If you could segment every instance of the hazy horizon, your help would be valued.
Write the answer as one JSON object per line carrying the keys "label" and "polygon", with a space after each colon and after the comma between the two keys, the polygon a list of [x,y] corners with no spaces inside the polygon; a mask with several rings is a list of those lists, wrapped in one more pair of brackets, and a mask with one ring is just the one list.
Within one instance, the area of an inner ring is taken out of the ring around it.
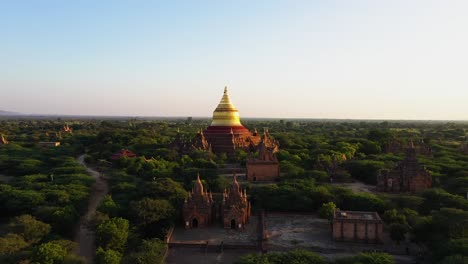
{"label": "hazy horizon", "polygon": [[53,1],[0,3],[0,35],[4,41],[0,42],[0,86],[1,92],[0,109],[27,114],[50,115],[166,117],[210,117],[221,97],[225,84],[229,87],[230,96],[242,118],[348,119],[399,120],[468,120],[468,32],[468,2],[464,1],[344,1],[270,1],[266,4],[247,1],[231,3],[212,1],[191,2],[117,1],[93,1],[67,2]]}

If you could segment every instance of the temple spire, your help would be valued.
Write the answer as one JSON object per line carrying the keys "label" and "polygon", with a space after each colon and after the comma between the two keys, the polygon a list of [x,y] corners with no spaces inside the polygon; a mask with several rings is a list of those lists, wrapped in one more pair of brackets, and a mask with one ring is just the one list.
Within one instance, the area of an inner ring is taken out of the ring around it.
{"label": "temple spire", "polygon": [[224,88],[224,92],[220,102],[216,108],[213,113],[213,120],[211,126],[241,126],[239,114],[237,109],[230,100],[228,93],[227,86]]}
{"label": "temple spire", "polygon": [[194,191],[193,189],[194,194],[203,195],[204,191],[203,189],[203,185],[201,181],[199,173],[197,173],[197,178],[196,182],[194,186]]}

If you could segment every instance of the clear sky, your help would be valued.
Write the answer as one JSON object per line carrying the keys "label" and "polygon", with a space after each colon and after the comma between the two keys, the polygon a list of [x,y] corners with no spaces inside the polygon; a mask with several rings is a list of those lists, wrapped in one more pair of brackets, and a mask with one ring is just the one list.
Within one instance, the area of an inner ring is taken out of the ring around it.
{"label": "clear sky", "polygon": [[261,1],[129,1],[106,0],[48,1],[0,1],[0,109],[25,113],[144,116],[210,116],[220,99],[225,85],[229,87],[231,98],[243,117],[391,119],[468,119],[468,0],[442,0],[385,0]]}

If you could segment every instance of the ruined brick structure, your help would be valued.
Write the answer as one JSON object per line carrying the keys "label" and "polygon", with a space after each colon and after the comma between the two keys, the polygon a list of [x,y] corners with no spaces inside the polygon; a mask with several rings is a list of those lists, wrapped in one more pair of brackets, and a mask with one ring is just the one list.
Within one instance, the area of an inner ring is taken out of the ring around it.
{"label": "ruined brick structure", "polygon": [[202,129],[200,129],[200,130],[196,135],[195,139],[193,141],[192,145],[192,149],[202,150],[203,151],[212,152],[211,145],[207,140]]}
{"label": "ruined brick structure", "polygon": [[348,211],[344,211],[336,210],[334,213],[332,223],[332,238],[336,241],[361,242],[370,243],[380,243],[382,240],[383,224],[377,212]]}
{"label": "ruined brick structure", "polygon": [[0,140],[0,145],[5,145],[9,143],[6,138],[5,138],[3,134],[2,133]]}
{"label": "ruined brick structure", "polygon": [[272,181],[276,179],[280,176],[280,168],[278,160],[275,153],[279,151],[279,143],[270,137],[268,130],[265,130],[264,134],[260,142],[257,147],[258,151],[258,158],[251,157],[248,159],[246,164],[247,172],[246,171],[247,180],[255,182],[258,181]]}
{"label": "ruined brick structure", "polygon": [[[185,229],[204,227],[214,224],[217,222],[221,222],[224,228],[231,229],[242,230],[245,225],[249,223],[250,213],[251,208],[247,198],[246,190],[242,191],[237,180],[235,175],[230,190],[226,190],[221,194],[214,194],[203,191],[203,185],[198,175],[192,192],[189,193],[189,197],[185,200],[182,210]],[[217,201],[213,199],[213,196],[220,197],[222,200]]]}
{"label": "ruined brick structure", "polygon": [[412,144],[406,151],[404,160],[398,164],[396,168],[389,172],[385,171],[380,174],[377,179],[377,187],[378,191],[389,192],[419,192],[431,187],[432,185],[432,178],[429,172],[417,162],[416,151]]}
{"label": "ruined brick structure", "polygon": [[345,177],[350,174],[347,171],[343,166],[343,161],[344,163],[347,159],[347,158],[345,154],[341,154],[343,155],[333,155],[333,159],[330,165],[323,164],[318,163],[320,164],[319,168],[326,168],[330,177],[330,181],[339,181],[337,182],[350,180]]}
{"label": "ruined brick structure", "polygon": [[199,175],[197,175],[197,179],[195,183],[194,187],[190,193],[188,198],[184,201],[183,210],[183,216],[185,228],[191,228],[204,227],[210,225],[213,221],[213,213],[215,209],[214,204],[213,198],[212,194],[204,191],[203,185],[200,179]]}
{"label": "ruined brick structure", "polygon": [[462,143],[461,143],[459,148],[462,153],[467,154],[468,154],[468,142],[464,142]]}
{"label": "ruined brick structure", "polygon": [[62,130],[63,132],[73,134],[73,129],[68,126],[68,124],[66,124],[63,128]]}
{"label": "ruined brick structure", "polygon": [[250,206],[250,202],[248,202],[246,190],[242,191],[237,180],[235,174],[234,177],[233,182],[229,191],[225,191],[223,197],[222,207],[223,213],[222,215],[223,219],[223,225],[225,229],[243,229],[245,225],[249,223],[250,213],[251,209]]}
{"label": "ruined brick structure", "polygon": [[135,153],[127,149],[123,149],[115,153],[111,156],[111,160],[119,160],[121,158],[125,157],[129,158],[133,158],[137,156]]}
{"label": "ruined brick structure", "polygon": [[[406,151],[408,145],[407,143],[403,143],[402,140],[392,139],[384,146],[384,152],[387,153],[402,153]],[[424,139],[420,139],[414,145],[412,139],[409,143],[409,145],[413,147],[416,151],[418,154],[427,156],[428,157],[433,157],[433,151],[431,145],[425,142]]]}
{"label": "ruined brick structure", "polygon": [[384,152],[387,153],[399,153],[403,151],[404,150],[404,146],[401,141],[398,140],[394,138],[392,139],[384,145]]}

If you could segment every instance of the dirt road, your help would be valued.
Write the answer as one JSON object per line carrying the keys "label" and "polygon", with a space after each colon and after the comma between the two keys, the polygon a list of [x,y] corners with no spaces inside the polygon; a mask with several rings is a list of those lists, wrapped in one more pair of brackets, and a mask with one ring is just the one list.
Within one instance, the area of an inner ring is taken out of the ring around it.
{"label": "dirt road", "polygon": [[86,258],[88,263],[93,263],[93,260],[95,252],[95,243],[94,245],[95,236],[94,232],[90,229],[88,224],[94,215],[97,207],[103,199],[108,192],[108,185],[107,180],[103,178],[99,172],[87,166],[84,160],[85,155],[80,155],[77,160],[81,165],[85,166],[88,173],[95,179],[95,183],[91,186],[91,194],[90,199],[88,203],[88,208],[86,214],[82,216],[80,220],[80,224],[76,234],[75,241],[78,245],[77,253],[78,255]]}

